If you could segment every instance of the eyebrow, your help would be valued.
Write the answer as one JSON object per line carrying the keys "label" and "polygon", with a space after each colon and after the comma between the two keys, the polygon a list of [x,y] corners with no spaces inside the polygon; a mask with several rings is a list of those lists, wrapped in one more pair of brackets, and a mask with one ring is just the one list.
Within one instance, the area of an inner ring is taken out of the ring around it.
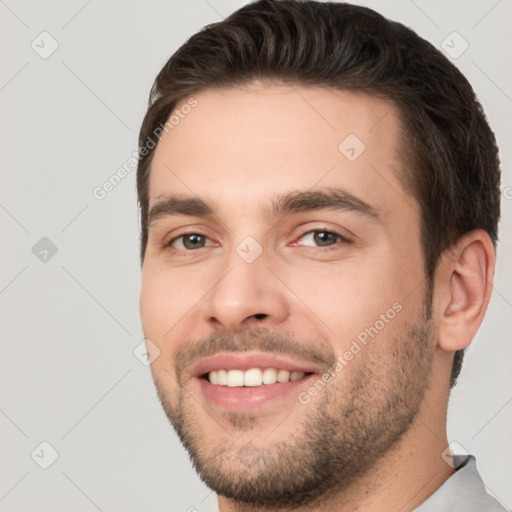
{"label": "eyebrow", "polygon": [[379,213],[375,208],[365,201],[342,189],[336,188],[328,188],[324,190],[306,191],[304,192],[300,191],[292,192],[279,196],[273,200],[271,208],[266,210],[270,215],[275,217],[292,213],[298,213],[308,211],[325,210],[350,211],[363,215],[374,220],[379,220]]}
{"label": "eyebrow", "polygon": [[[276,217],[294,213],[322,210],[348,211],[360,214],[374,221],[380,221],[379,212],[367,202],[342,189],[336,188],[328,188],[324,190],[306,191],[295,191],[280,195],[272,199],[270,207],[263,208],[263,213],[271,217]],[[148,216],[149,227],[162,217],[177,215],[203,217],[212,217],[216,216],[214,209],[199,198],[175,195],[165,196],[151,207]]]}
{"label": "eyebrow", "polygon": [[212,208],[206,204],[203,200],[197,198],[178,196],[164,196],[164,198],[155,203],[150,209],[148,216],[148,225],[150,226],[163,217],[176,215],[206,217],[213,217],[215,214]]}

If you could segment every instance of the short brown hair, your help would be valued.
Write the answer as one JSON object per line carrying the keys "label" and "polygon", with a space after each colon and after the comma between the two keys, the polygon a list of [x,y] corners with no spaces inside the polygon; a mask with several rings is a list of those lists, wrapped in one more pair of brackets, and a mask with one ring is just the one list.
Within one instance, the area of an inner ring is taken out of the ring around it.
{"label": "short brown hair", "polygon": [[[421,207],[421,234],[426,273],[430,290],[439,256],[459,240],[462,235],[474,229],[484,229],[496,246],[500,206],[500,175],[498,151],[494,135],[470,84],[458,69],[437,49],[402,24],[388,20],[371,9],[343,3],[293,0],[261,0],[246,5],[221,22],[209,25],[193,36],[173,54],[157,76],[151,91],[148,110],[143,121],[139,138],[140,151],[158,127],[164,125],[179,101],[196,92],[213,87],[232,87],[258,79],[269,79],[302,86],[321,86],[369,94],[390,100],[397,106],[407,138],[403,141],[404,157],[412,171],[404,179]],[[143,262],[148,235],[148,192],[150,168],[154,150],[139,153],[137,185],[141,216],[141,258]],[[463,353],[462,349],[455,354],[450,385],[455,383],[461,368]]]}

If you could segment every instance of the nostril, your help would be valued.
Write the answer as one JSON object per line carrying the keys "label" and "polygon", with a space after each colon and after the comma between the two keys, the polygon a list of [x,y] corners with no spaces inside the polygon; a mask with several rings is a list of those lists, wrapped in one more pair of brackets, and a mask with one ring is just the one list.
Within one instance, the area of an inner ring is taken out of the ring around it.
{"label": "nostril", "polygon": [[251,315],[254,317],[254,318],[259,320],[263,319],[267,317],[267,314],[260,313],[260,314]]}

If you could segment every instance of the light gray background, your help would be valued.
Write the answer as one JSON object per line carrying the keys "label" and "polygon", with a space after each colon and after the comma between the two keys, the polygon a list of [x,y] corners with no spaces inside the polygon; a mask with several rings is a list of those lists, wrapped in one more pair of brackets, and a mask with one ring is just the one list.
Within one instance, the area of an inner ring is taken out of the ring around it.
{"label": "light gray background", "polygon": [[[0,364],[0,511],[157,511],[216,510],[216,499],[194,473],[157,400],[148,369],[132,354],[143,338],[138,311],[140,272],[138,260],[138,224],[134,171],[100,202],[91,192],[107,180],[137,150],[137,136],[152,81],[172,52],[203,25],[219,20],[246,2],[239,0],[64,1],[0,0],[0,95],[1,151],[0,218],[2,230],[0,280],[1,343]],[[512,324],[512,174],[511,170],[512,62],[508,55],[511,45],[512,4],[510,0],[455,1],[398,0],[360,2],[410,26],[438,47],[455,30],[469,43],[469,48],[455,60],[474,86],[499,140],[503,165],[503,216],[495,291],[485,321],[466,358],[460,382],[454,390],[449,412],[449,438],[474,454],[489,489],[510,508],[512,504],[511,468],[512,452],[512,348],[510,331]],[[31,250],[42,237],[48,237],[59,251],[42,263]],[[45,60],[31,48],[32,41],[48,50],[51,42],[38,36],[45,30],[58,42],[58,49]],[[46,470],[37,465],[51,462],[51,450],[40,443],[49,442],[59,454],[57,460]]]}

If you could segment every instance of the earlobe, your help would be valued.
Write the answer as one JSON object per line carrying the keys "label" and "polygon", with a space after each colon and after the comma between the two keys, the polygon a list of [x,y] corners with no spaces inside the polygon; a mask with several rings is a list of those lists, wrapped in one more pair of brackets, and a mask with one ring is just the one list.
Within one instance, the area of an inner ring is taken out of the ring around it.
{"label": "earlobe", "polygon": [[494,275],[495,257],[494,247],[487,233],[482,230],[475,230],[462,237],[455,247],[450,250],[449,254],[444,256],[440,263],[442,267],[440,274],[442,280],[443,298],[439,318],[439,346],[443,349],[449,351],[455,351],[463,349],[468,346],[476,334],[481,324],[490,299]]}

